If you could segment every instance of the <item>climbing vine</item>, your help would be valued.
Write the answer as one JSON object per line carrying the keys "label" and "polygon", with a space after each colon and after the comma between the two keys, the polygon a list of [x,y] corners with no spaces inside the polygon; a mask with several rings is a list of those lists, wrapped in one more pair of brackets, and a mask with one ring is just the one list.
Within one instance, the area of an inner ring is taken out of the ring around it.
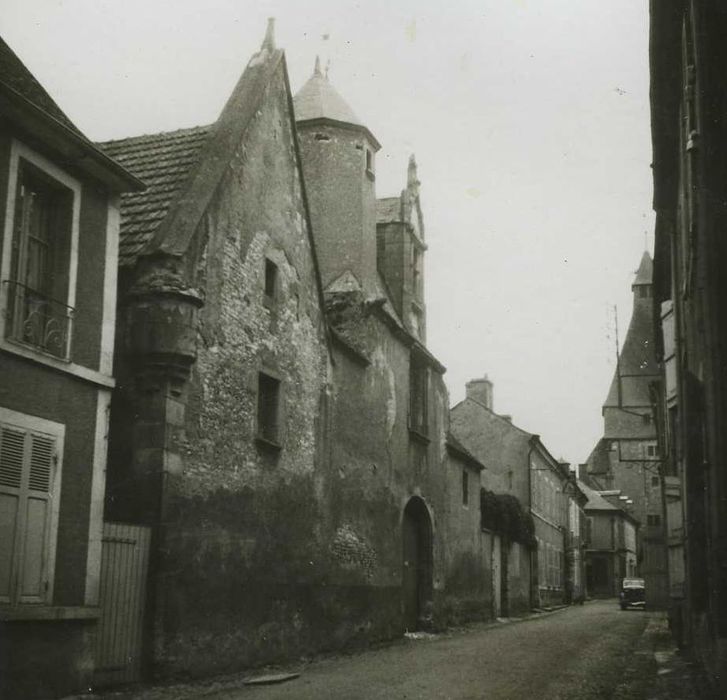
{"label": "climbing vine", "polygon": [[481,525],[483,529],[488,529],[501,536],[532,549],[536,549],[536,544],[534,522],[531,515],[527,513],[515,496],[508,494],[498,494],[483,488],[480,493],[481,519]]}

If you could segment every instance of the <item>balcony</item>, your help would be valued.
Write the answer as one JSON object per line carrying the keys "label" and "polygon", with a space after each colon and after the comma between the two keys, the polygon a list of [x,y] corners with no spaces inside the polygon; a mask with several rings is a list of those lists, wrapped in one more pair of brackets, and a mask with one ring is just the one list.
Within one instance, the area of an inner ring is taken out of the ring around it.
{"label": "balcony", "polygon": [[6,279],[3,283],[7,301],[5,320],[5,337],[10,340],[30,346],[55,357],[65,360],[69,359],[71,334],[74,309],[59,302],[49,298],[26,286]]}

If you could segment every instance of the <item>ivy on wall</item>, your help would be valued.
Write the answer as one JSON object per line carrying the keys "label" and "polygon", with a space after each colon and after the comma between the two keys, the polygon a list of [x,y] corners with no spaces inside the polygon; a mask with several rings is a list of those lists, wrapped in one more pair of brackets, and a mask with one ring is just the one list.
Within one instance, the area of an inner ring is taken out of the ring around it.
{"label": "ivy on wall", "polygon": [[498,494],[483,488],[480,493],[481,527],[510,540],[521,544],[531,549],[536,549],[535,530],[534,522],[530,513],[526,512],[516,497],[509,494]]}

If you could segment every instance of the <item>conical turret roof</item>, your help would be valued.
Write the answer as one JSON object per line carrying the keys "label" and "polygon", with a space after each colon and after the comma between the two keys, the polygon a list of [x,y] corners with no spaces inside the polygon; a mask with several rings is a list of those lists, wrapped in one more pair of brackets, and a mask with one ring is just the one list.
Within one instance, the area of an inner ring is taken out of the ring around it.
{"label": "conical turret roof", "polygon": [[294,97],[294,105],[296,121],[300,122],[316,119],[328,119],[343,122],[357,126],[364,126],[348,104],[335,89],[321,70],[319,58],[316,58],[315,70],[312,76]]}
{"label": "conical turret roof", "polygon": [[653,276],[653,261],[648,251],[645,251],[642,256],[638,270],[632,286],[643,285],[648,285],[652,284]]}

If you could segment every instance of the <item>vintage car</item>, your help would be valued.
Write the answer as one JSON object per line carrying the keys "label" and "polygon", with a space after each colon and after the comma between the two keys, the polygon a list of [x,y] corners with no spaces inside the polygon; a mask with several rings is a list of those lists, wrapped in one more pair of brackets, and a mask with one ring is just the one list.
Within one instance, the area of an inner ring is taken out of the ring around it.
{"label": "vintage car", "polygon": [[638,578],[623,578],[619,599],[619,603],[622,610],[625,610],[630,607],[645,609],[645,592],[644,579]]}

